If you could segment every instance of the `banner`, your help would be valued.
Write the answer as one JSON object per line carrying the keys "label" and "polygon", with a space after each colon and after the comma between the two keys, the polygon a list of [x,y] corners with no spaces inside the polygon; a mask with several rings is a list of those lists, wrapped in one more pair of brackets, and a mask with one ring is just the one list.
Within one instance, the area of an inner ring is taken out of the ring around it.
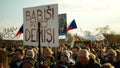
{"label": "banner", "polygon": [[35,46],[38,45],[38,22],[40,22],[40,42],[41,46],[48,46],[57,47],[58,45],[58,6],[57,4],[54,4],[50,5],[46,5],[34,7],[24,8],[23,11],[24,29],[24,33],[23,31],[24,35],[24,39],[23,44],[26,45],[31,45]]}
{"label": "banner", "polygon": [[64,35],[68,34],[67,33],[67,19],[66,14],[59,14],[58,19],[59,17],[59,36]]}
{"label": "banner", "polygon": [[22,36],[18,35],[16,38],[16,32],[17,32],[19,28],[15,27],[9,27],[7,28],[3,28],[2,37],[3,40],[22,40],[23,39]]}

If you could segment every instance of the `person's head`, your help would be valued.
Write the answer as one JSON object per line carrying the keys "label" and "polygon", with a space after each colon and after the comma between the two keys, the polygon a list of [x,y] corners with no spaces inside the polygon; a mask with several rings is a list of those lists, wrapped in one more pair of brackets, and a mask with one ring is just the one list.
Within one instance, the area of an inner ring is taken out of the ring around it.
{"label": "person's head", "polygon": [[45,57],[49,57],[47,56],[53,55],[53,52],[51,48],[47,47],[46,46],[43,50],[43,56]]}
{"label": "person's head", "polygon": [[66,62],[68,62],[70,58],[70,54],[69,51],[65,50],[61,52],[61,61]]}
{"label": "person's head", "polygon": [[42,64],[47,65],[55,64],[56,60],[55,62],[55,57],[53,56],[49,56],[43,61],[45,62]]}
{"label": "person's head", "polygon": [[83,65],[87,64],[88,63],[89,63],[90,58],[90,54],[88,50],[86,49],[82,49],[78,52],[77,56],[78,54],[78,61]]}
{"label": "person's head", "polygon": [[21,61],[23,58],[25,53],[24,50],[25,49],[19,48],[15,50],[13,56],[13,60],[16,61]]}
{"label": "person's head", "polygon": [[0,49],[0,68],[8,68],[8,58],[6,52]]}
{"label": "person's head", "polygon": [[102,65],[101,68],[114,68],[114,66],[109,63],[106,63]]}
{"label": "person's head", "polygon": [[80,47],[76,46],[74,46],[71,50],[73,54],[73,56],[76,56],[78,51],[80,50]]}
{"label": "person's head", "polygon": [[35,54],[33,50],[34,49],[28,49],[26,52],[26,57],[29,57],[34,58]]}
{"label": "person's head", "polygon": [[102,52],[103,54],[102,50],[103,49],[97,49],[96,52],[96,56],[102,56],[103,55]]}
{"label": "person's head", "polygon": [[117,54],[115,50],[111,49],[108,49],[108,50],[106,54],[106,61],[112,63],[110,62],[114,62],[116,58]]}

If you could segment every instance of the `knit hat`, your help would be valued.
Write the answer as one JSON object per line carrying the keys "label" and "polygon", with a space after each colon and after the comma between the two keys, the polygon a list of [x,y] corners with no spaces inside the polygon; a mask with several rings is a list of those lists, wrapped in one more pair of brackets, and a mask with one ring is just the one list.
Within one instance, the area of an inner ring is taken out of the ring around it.
{"label": "knit hat", "polygon": [[66,51],[61,52],[61,56],[68,56],[66,57],[70,58],[70,54],[69,51],[65,50]]}

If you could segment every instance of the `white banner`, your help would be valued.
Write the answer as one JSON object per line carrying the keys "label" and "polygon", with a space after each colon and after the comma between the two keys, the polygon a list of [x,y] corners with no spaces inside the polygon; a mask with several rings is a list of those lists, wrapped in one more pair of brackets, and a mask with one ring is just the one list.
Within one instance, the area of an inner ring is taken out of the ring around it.
{"label": "white banner", "polygon": [[31,45],[35,46],[38,45],[38,22],[40,22],[41,23],[40,28],[40,40],[41,46],[48,46],[57,47],[58,45],[58,6],[57,4],[53,4],[51,5],[47,5],[34,7],[26,8],[23,9],[23,13],[24,27],[24,42],[23,40],[24,45]]}
{"label": "white banner", "polygon": [[16,25],[16,28],[15,26],[13,27],[3,28],[3,33],[2,31],[1,38],[4,40],[22,40],[23,38],[22,37],[24,36],[20,35],[16,36],[16,34],[19,29]]}

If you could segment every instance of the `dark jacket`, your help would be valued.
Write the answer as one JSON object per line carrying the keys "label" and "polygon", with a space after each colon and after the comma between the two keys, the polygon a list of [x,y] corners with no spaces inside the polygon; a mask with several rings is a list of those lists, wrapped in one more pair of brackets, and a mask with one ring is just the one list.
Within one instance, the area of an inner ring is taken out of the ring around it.
{"label": "dark jacket", "polygon": [[12,61],[14,62],[10,63],[10,68],[18,68],[22,68],[23,64],[22,62],[19,67],[17,66],[17,62],[16,61]]}
{"label": "dark jacket", "polygon": [[92,59],[90,59],[89,63],[83,66],[79,61],[75,63],[77,64],[74,65],[74,68],[100,68],[100,64],[96,62]]}
{"label": "dark jacket", "polygon": [[116,68],[120,68],[120,61],[118,61],[114,63],[113,66]]}
{"label": "dark jacket", "polygon": [[64,65],[68,68],[73,68],[73,64],[71,63],[69,63],[60,61],[56,64],[55,68],[59,68],[62,64],[64,67]]}

